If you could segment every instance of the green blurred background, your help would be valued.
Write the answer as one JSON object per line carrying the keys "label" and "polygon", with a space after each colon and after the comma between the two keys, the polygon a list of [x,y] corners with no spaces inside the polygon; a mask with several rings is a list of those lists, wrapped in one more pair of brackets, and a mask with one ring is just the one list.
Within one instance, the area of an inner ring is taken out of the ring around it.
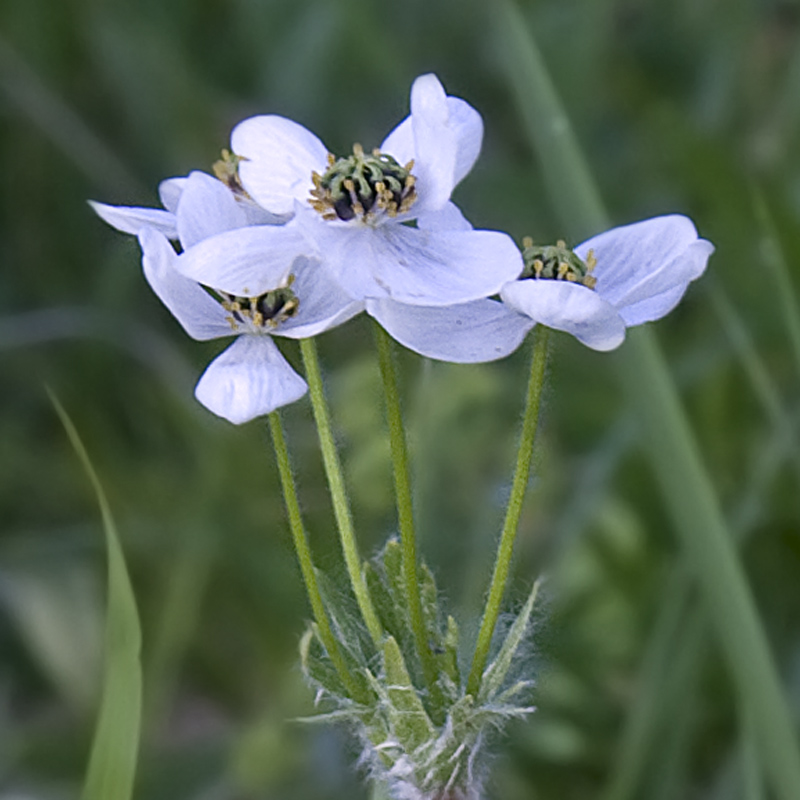
{"label": "green blurred background", "polygon": [[[159,179],[211,167],[236,121],[259,112],[281,113],[310,127],[337,153],[359,141],[373,147],[406,112],[412,79],[429,70],[483,113],[486,129],[482,159],[454,197],[474,224],[549,241],[562,236],[516,107],[490,2],[467,0],[338,1],[157,0],[5,0],[0,9],[0,163],[3,167],[0,268],[0,799],[74,797],[84,771],[98,697],[105,572],[102,530],[92,493],[43,389],[49,384],[75,420],[104,483],[119,525],[143,620],[146,705],[137,797],[143,800],[234,800],[366,797],[345,732],[290,721],[314,710],[297,665],[296,646],[309,614],[286,525],[275,465],[263,420],[236,428],[206,413],[192,398],[192,384],[221,344],[190,341],[142,280],[136,240],[109,229],[93,215],[84,200],[156,206]],[[718,247],[707,274],[657,329],[746,565],[795,713],[800,710],[799,350],[782,308],[781,261],[797,291],[800,199],[800,6],[795,2],[687,0],[658,4],[632,0],[550,0],[523,6],[615,219],[619,224],[666,212],[686,212]],[[615,356],[593,353],[563,335],[552,360],[534,481],[525,511],[508,607],[520,601],[536,575],[549,578],[529,657],[539,673],[538,714],[503,738],[488,794],[505,799],[740,798],[749,751],[727,673],[685,569],[613,366]],[[529,355],[527,347],[502,363],[462,368],[401,355],[423,551],[464,631],[475,632],[507,494]],[[394,531],[393,498],[376,362],[368,323],[357,320],[319,340],[363,553],[370,554]],[[344,575],[308,402],[304,399],[285,413],[309,533],[319,565]],[[289,341],[282,350],[297,366],[299,353]]]}

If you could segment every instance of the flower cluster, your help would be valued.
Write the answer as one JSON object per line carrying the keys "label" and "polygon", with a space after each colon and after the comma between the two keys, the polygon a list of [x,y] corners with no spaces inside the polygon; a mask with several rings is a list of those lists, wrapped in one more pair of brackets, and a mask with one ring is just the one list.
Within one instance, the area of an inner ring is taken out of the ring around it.
{"label": "flower cluster", "polygon": [[[400,798],[464,800],[479,797],[486,740],[508,720],[530,714],[528,676],[516,669],[532,613],[536,587],[490,660],[491,644],[517,524],[509,511],[501,542],[507,569],[497,569],[481,627],[469,678],[460,676],[458,625],[441,612],[434,576],[416,562],[410,490],[405,489],[402,423],[390,425],[402,545],[391,540],[373,562],[361,563],[347,518],[346,503],[329,429],[317,365],[306,370],[351,583],[364,623],[351,617],[348,606],[315,570],[302,529],[280,423],[271,412],[302,397],[309,387],[282,356],[273,336],[308,339],[366,312],[399,343],[429,358],[461,363],[491,361],[513,353],[536,324],[570,333],[593,350],[608,351],[623,343],[626,328],[660,318],[678,303],[690,283],[703,272],[713,248],[683,215],[662,216],[605,232],[573,248],[524,239],[521,248],[504,232],[474,229],[449,198],[478,158],[483,136],[482,118],[466,101],[447,95],[435,75],[422,75],[412,85],[409,115],[373,150],[358,145],[339,157],[303,126],[277,115],[257,116],[240,122],[212,172],[165,180],[159,188],[163,209],[91,205],[108,224],[139,238],[146,280],[190,336],[199,340],[235,336],[233,343],[211,362],[196,386],[196,396],[211,412],[238,424],[269,413],[290,520],[315,620],[300,644],[304,673],[333,711],[316,718],[348,721],[364,746],[363,763]],[[537,338],[524,431],[509,508],[522,508],[545,362],[546,336]],[[381,363],[391,420],[401,416],[386,357]],[[380,332],[384,356],[388,339]]]}
{"label": "flower cluster", "polygon": [[417,77],[411,91],[411,113],[369,154],[357,143],[350,155],[336,157],[315,135],[297,123],[276,115],[255,116],[240,123],[232,133],[231,148],[214,167],[214,176],[199,172],[162,182],[159,190],[164,209],[91,205],[112,227],[139,236],[146,280],[191,337],[201,340],[235,334],[237,340],[211,363],[197,385],[196,396],[210,411],[239,424],[298,399],[306,390],[305,382],[287,363],[270,337],[308,338],[340,324],[365,310],[401,344],[429,358],[461,363],[496,360],[513,352],[536,323],[569,332],[593,350],[610,350],[622,344],[626,327],[660,318],[678,303],[689,283],[702,273],[714,246],[699,237],[690,219],[672,214],[608,231],[570,250],[565,244],[537,247],[528,239],[521,249],[503,232],[474,229],[450,199],[454,187],[469,173],[481,149],[483,124],[479,113],[463,100],[449,96],[432,74]]}

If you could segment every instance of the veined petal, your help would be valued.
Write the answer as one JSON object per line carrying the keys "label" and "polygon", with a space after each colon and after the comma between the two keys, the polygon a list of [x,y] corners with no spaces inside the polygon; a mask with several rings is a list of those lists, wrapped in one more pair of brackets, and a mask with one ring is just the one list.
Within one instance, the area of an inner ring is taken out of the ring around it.
{"label": "veined petal", "polygon": [[699,277],[705,269],[709,257],[714,249],[710,242],[698,238],[697,232],[691,220],[681,215],[667,215],[613,229],[594,237],[575,248],[576,254],[585,259],[589,250],[593,250],[597,263],[594,274],[597,279],[596,289],[599,294],[619,309],[642,301]]}
{"label": "veined petal", "polygon": [[159,196],[163,206],[172,213],[176,213],[181,194],[186,183],[187,177],[176,177],[161,181],[158,188]]}
{"label": "veined petal", "polygon": [[177,215],[177,228],[181,244],[185,250],[210,237],[223,232],[243,227],[247,224],[247,217],[244,211],[239,205],[230,189],[218,179],[199,171],[190,174],[184,186],[178,206]]}
{"label": "veined petal", "polygon": [[449,125],[449,111],[447,97],[443,87],[435,75],[427,74],[417,78],[412,86],[411,95],[411,118],[414,141],[415,164],[412,171],[417,177],[416,189],[417,193],[416,211],[439,209],[448,201],[455,185],[455,170],[457,147],[456,133]]}
{"label": "veined petal", "polygon": [[688,288],[689,283],[682,283],[667,291],[636,303],[619,308],[619,312],[628,327],[659,319],[667,314],[678,304]]}
{"label": "veined petal", "polygon": [[138,235],[143,253],[143,268],[146,279],[155,293],[191,337],[201,341],[231,335],[231,328],[226,320],[227,312],[197,283],[176,272],[175,263],[178,257],[169,241],[159,232],[151,228],[143,228]]}
{"label": "veined petal", "polygon": [[367,300],[367,312],[377,320],[392,337],[406,347],[429,358],[456,363],[470,363],[485,362],[503,358],[516,350],[535,323],[529,318],[513,311],[502,303],[487,299],[445,307],[412,306],[385,299]]}
{"label": "veined petal", "polygon": [[545,279],[525,279],[509,283],[500,292],[501,299],[515,310],[550,328],[568,332],[592,349],[603,351],[615,349],[625,340],[625,323],[616,309],[596,292],[580,284],[566,281]]}
{"label": "veined petal", "polygon": [[448,201],[441,209],[434,211],[424,211],[417,216],[417,227],[423,230],[438,231],[465,231],[472,230],[473,226],[464,216],[460,210],[452,201]]}
{"label": "veined petal", "polygon": [[295,401],[307,392],[307,384],[290,366],[269,336],[242,335],[209,365],[196,386],[195,395],[203,405],[217,415],[235,424],[241,424]]}
{"label": "veined petal", "polygon": [[287,214],[292,212],[295,199],[306,203],[312,186],[312,170],[323,174],[327,167],[327,149],[317,137],[301,125],[290,120],[276,115],[264,115],[246,119],[234,128],[231,139],[233,152],[242,159],[239,164],[239,176],[245,189],[264,208],[276,214]]}
{"label": "veined petal", "polygon": [[[454,186],[458,184],[470,171],[480,152],[483,135],[483,123],[480,114],[465,101],[457,97],[447,96],[448,126],[454,133],[456,150],[454,170]],[[381,146],[381,150],[392,155],[402,164],[417,158],[414,140],[414,135],[411,115],[405,119],[390,133]]]}
{"label": "veined petal", "polygon": [[177,239],[177,225],[175,215],[169,211],[150,208],[122,206],[113,206],[89,200],[89,204],[98,216],[111,226],[122,232],[137,235],[142,228],[148,227],[157,230],[171,239]]}
{"label": "veined petal", "polygon": [[363,302],[353,300],[333,279],[318,260],[300,258],[294,263],[292,271],[295,279],[291,287],[299,302],[297,313],[277,326],[273,334],[297,339],[312,337],[324,331],[342,324],[364,310]]}
{"label": "veined petal", "polygon": [[[371,253],[364,248],[353,254],[352,261],[369,258],[375,281],[384,289],[377,297],[386,296],[398,301],[414,305],[446,306],[485,298],[498,292],[503,285],[519,276],[524,269],[521,254],[511,238],[504,233],[480,230],[462,231],[432,231],[416,229],[400,225],[383,225],[369,238]],[[346,263],[341,265],[339,272],[347,269]]]}
{"label": "veined petal", "polygon": [[295,225],[290,223],[283,226],[254,226],[224,232],[203,240],[187,250],[177,258],[176,269],[186,277],[205,285],[238,296],[257,296],[280,286],[288,276],[296,258],[304,254],[308,248],[305,240]]}

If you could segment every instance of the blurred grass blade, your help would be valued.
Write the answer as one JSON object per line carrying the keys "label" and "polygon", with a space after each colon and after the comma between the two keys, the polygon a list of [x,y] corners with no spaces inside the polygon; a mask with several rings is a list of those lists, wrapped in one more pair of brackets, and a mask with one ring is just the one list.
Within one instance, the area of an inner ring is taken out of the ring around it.
{"label": "blurred grass blade", "polygon": [[798,370],[800,373],[800,310],[785,254],[782,248],[775,223],[762,193],[758,190],[753,192],[755,213],[761,230],[762,238],[760,243],[762,254],[765,264],[773,278],[778,297],[778,303],[794,354]]}
{"label": "blurred grass blade", "polygon": [[[753,728],[761,758],[778,797],[787,800],[800,798],[800,758],[793,721],[753,599],[696,442],[658,343],[651,330],[641,328],[631,331],[617,361],[623,385],[634,403],[649,447],[648,452],[677,533],[708,608],[741,702],[753,710]],[[578,240],[609,226],[608,218],[542,58],[521,13],[511,0],[500,0],[493,15],[500,37],[499,47],[534,146],[543,165],[547,165],[551,194],[570,234]]]}
{"label": "blurred grass blade", "polygon": [[101,512],[107,548],[108,588],[103,686],[99,713],[81,800],[131,800],[138,752],[141,715],[142,681],[140,657],[141,633],[137,609],[116,528],[107,500],[97,475],[74,425],[55,396],[51,394],[51,400],[94,489]]}

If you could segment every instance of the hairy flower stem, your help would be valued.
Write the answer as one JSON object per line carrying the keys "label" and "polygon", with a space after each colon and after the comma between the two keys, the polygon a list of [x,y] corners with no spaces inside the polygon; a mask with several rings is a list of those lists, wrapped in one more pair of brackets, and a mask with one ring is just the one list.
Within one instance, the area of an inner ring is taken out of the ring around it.
{"label": "hairy flower stem", "polygon": [[474,696],[478,694],[494,631],[500,611],[506,584],[525,493],[528,483],[547,359],[550,330],[539,324],[536,331],[528,390],[515,472],[502,533],[499,545],[490,589],[467,685],[467,693]]}
{"label": "hairy flower stem", "polygon": [[329,412],[324,394],[316,345],[312,337],[300,341],[314,417],[317,428],[323,460],[346,565],[354,593],[366,626],[376,648],[380,650],[383,637],[383,631],[372,602],[363,575],[341,465],[332,434]]}
{"label": "hairy flower stem", "polygon": [[422,612],[416,548],[416,537],[410,483],[406,439],[400,406],[396,372],[393,359],[392,340],[379,324],[375,321],[374,328],[386,406],[398,517],[401,542],[403,575],[407,604],[417,650],[423,669],[425,680],[435,705],[439,692],[436,680],[436,668],[428,642]]}
{"label": "hairy flower stem", "polygon": [[303,525],[294,481],[280,417],[278,411],[272,411],[268,417],[288,518],[301,571],[320,637],[342,683],[354,699],[358,699],[359,691],[349,671],[330,626],[318,585],[314,566]]}

